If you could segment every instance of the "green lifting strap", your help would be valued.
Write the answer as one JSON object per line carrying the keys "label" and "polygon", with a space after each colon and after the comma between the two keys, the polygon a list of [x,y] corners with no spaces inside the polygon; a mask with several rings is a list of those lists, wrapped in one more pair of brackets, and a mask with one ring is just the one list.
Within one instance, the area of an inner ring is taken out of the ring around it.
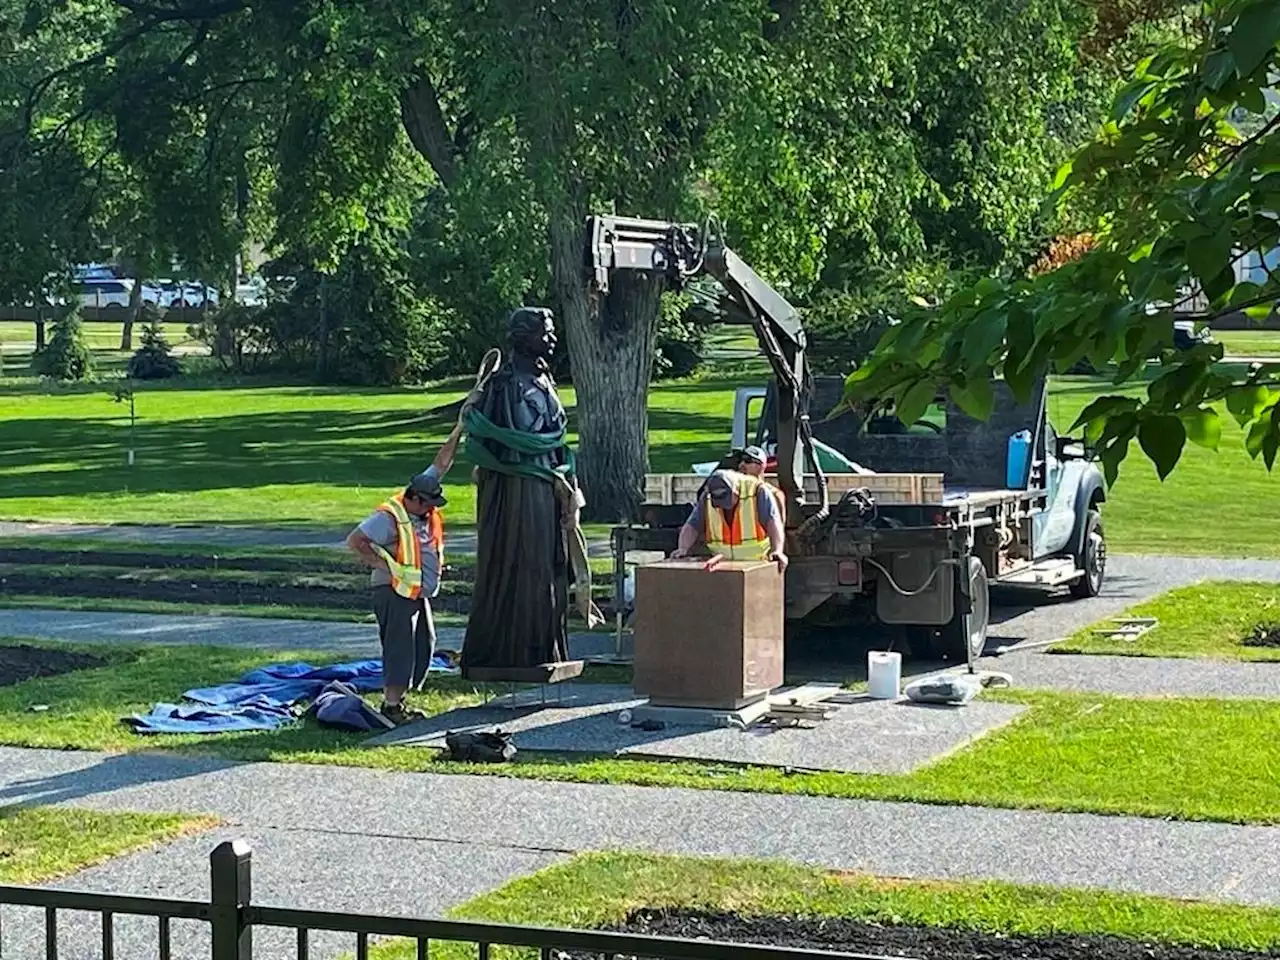
{"label": "green lifting strap", "polygon": [[[481,468],[504,474],[534,478],[554,482],[559,478],[569,479],[575,475],[575,464],[572,452],[565,442],[565,432],[562,430],[554,434],[537,434],[498,426],[473,407],[464,415],[464,427],[467,435],[466,450],[473,463]],[[554,470],[534,463],[500,461],[481,441],[482,440],[493,440],[521,454],[538,457],[564,448],[568,463]]]}

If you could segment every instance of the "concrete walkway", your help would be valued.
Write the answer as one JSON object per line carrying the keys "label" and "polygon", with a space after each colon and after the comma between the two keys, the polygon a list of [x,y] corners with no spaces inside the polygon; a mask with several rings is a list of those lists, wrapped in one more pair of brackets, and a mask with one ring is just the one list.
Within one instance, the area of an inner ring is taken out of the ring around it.
{"label": "concrete walkway", "polygon": [[[629,850],[702,856],[761,857],[902,877],[1001,880],[1260,904],[1280,904],[1280,828],[804,797],[560,783],[455,775],[403,774],[348,768],[274,764],[232,764],[213,760],[137,754],[120,755],[0,748],[0,801],[71,805],[107,811],[178,811],[216,815],[224,822],[217,832],[115,860],[66,880],[64,886],[177,897],[207,896],[207,852],[221,839],[244,836],[257,846],[253,895],[264,904],[432,916],[508,879],[588,850]],[[96,920],[65,932],[94,943]],[[25,936],[6,918],[6,947]],[[155,927],[137,929],[139,954]],[[26,934],[36,944],[40,931],[33,926]]]}

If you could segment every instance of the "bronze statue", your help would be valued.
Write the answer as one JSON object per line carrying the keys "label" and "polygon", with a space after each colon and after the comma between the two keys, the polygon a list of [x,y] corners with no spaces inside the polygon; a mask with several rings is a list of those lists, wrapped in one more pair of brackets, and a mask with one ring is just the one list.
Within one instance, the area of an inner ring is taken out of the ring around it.
{"label": "bronze statue", "polygon": [[477,563],[470,615],[461,658],[463,676],[479,680],[546,681],[565,679],[580,672],[582,663],[569,661],[567,621],[570,579],[575,581],[578,604],[591,625],[600,612],[591,605],[589,572],[578,520],[583,500],[574,476],[572,453],[565,442],[567,419],[548,368],[557,341],[551,310],[525,307],[512,312],[508,322],[509,359],[485,380],[486,363],[476,389],[468,399],[463,416],[468,435],[468,452],[477,466]]}

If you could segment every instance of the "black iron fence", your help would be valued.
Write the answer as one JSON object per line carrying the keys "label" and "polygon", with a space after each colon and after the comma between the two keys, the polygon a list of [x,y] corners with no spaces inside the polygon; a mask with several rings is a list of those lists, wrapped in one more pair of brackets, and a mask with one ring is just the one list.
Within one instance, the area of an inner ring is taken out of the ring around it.
{"label": "black iron fence", "polygon": [[433,920],[257,906],[251,900],[252,853],[246,842],[223,842],[211,852],[211,896],[209,901],[178,900],[0,885],[0,906],[17,905],[44,910],[44,953],[47,960],[57,960],[59,954],[59,913],[66,910],[99,914],[102,934],[100,958],[115,960],[115,918],[119,916],[153,917],[156,921],[156,949],[152,955],[168,960],[172,957],[171,925],[174,920],[204,921],[209,925],[212,960],[254,960],[254,928],[283,928],[295,931],[297,960],[310,960],[313,932],[350,934],[356,960],[368,958],[371,937],[400,938],[415,942],[418,960],[428,960],[432,944],[457,943],[472,945],[478,960],[489,960],[493,947],[522,948],[547,960],[566,954],[611,960],[634,957],[656,960],[799,960],[836,957],[857,960],[885,960],[868,955],[592,931],[579,931],[461,921]]}

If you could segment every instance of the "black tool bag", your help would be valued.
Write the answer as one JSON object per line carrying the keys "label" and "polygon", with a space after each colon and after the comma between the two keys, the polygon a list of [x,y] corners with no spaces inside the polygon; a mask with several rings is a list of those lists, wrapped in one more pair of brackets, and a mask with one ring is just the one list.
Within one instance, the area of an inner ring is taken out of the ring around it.
{"label": "black tool bag", "polygon": [[446,748],[445,757],[451,760],[474,763],[498,763],[511,761],[517,755],[517,749],[511,739],[511,734],[497,730],[493,732],[474,731],[450,732],[446,734],[445,742]]}

